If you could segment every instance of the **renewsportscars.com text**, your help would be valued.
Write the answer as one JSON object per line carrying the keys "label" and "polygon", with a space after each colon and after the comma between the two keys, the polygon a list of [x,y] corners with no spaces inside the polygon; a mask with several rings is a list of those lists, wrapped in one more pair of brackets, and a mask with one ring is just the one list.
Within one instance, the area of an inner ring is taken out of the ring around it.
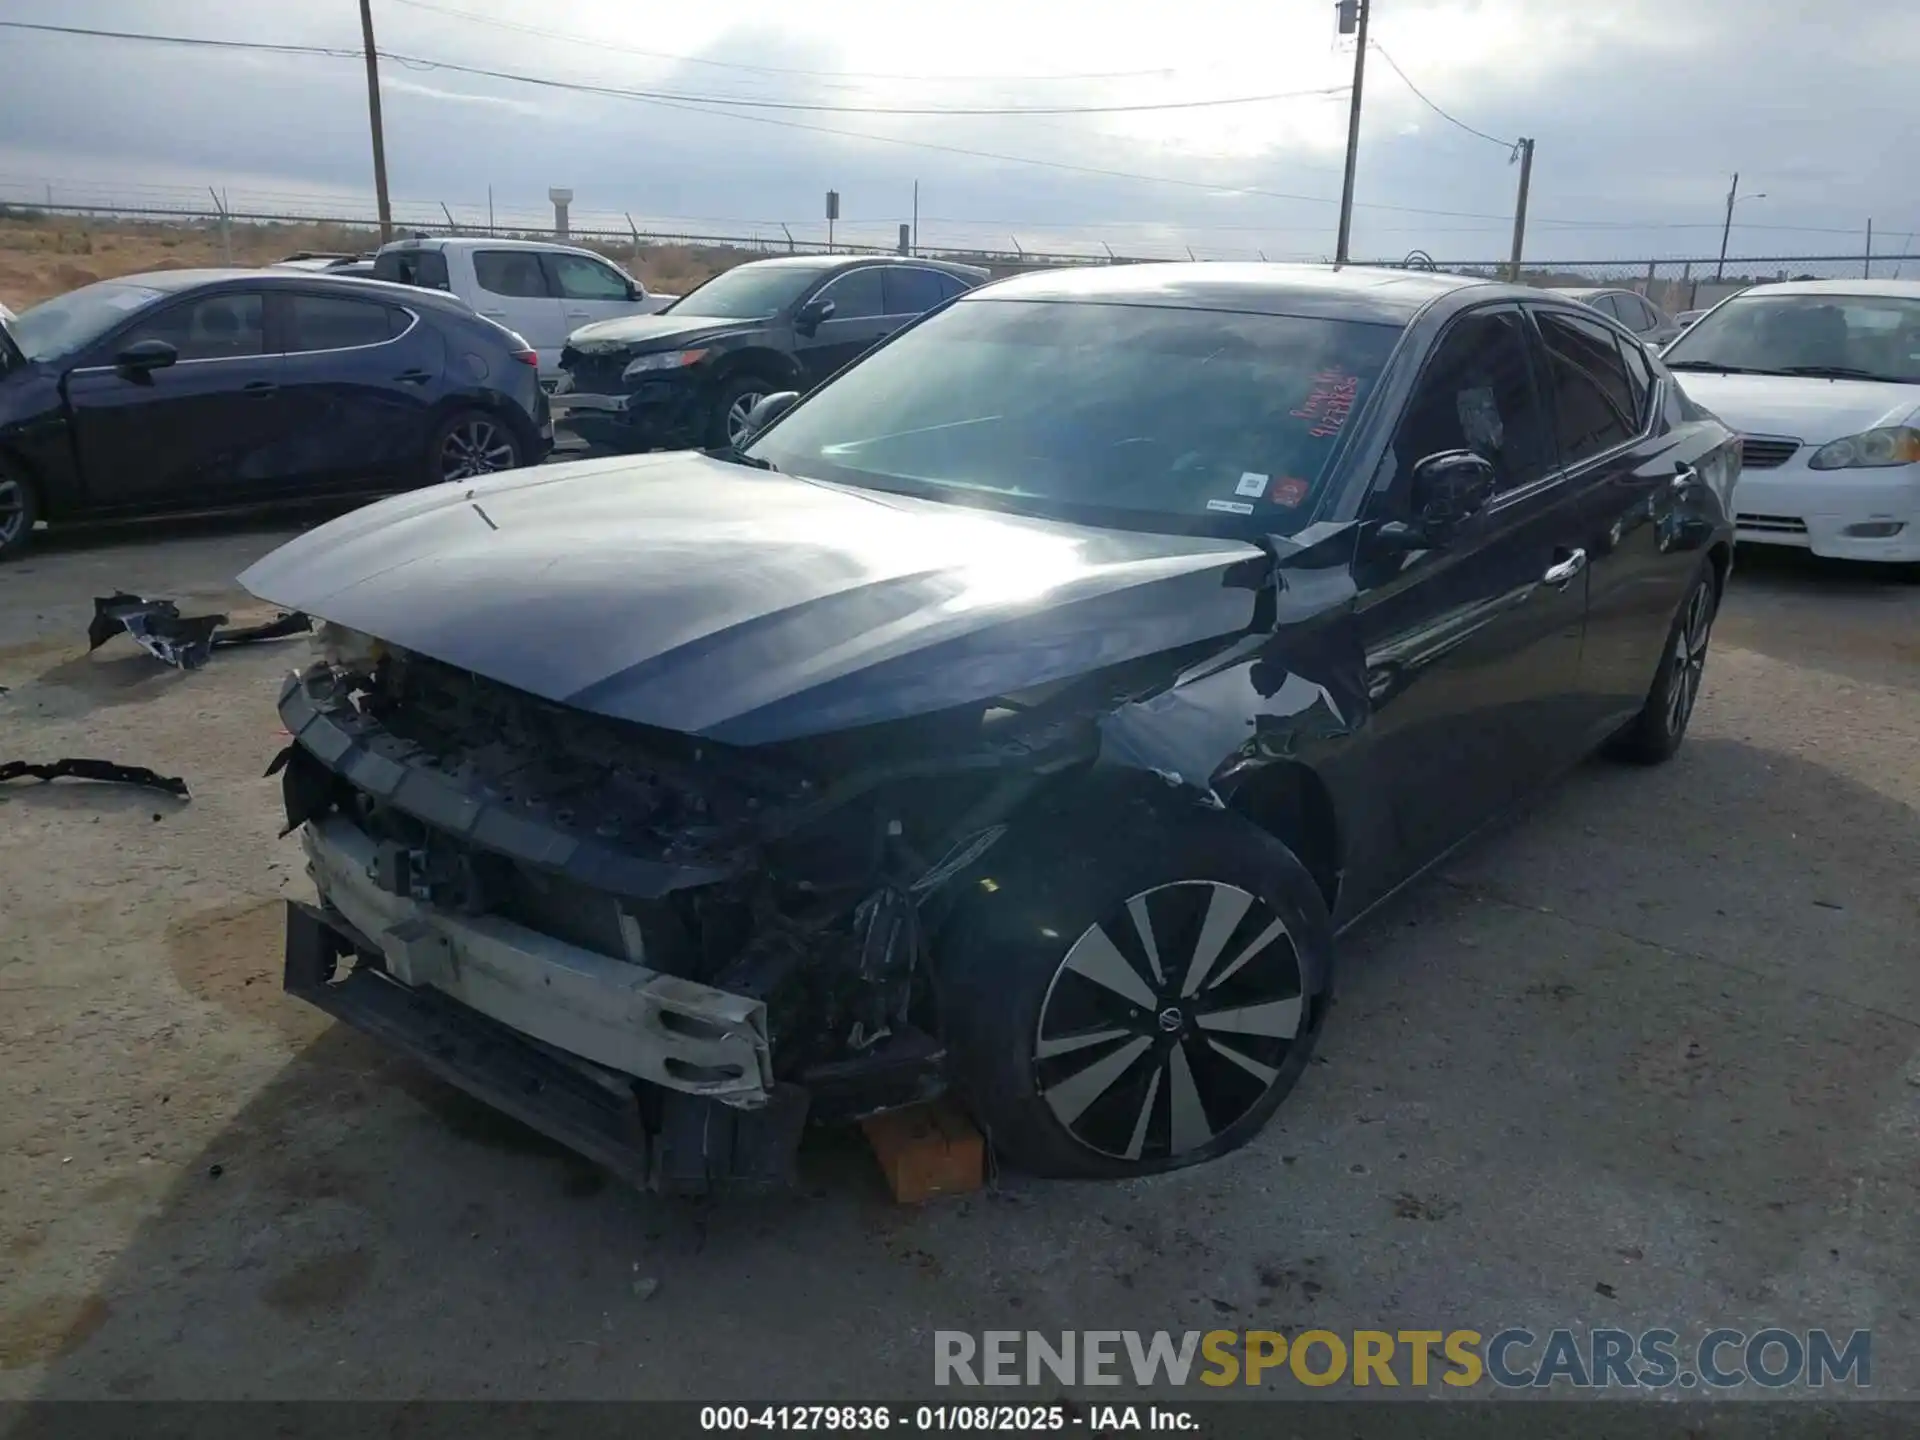
{"label": "renewsportscars.com text", "polygon": [[1435,1383],[1461,1390],[1486,1384],[1505,1389],[1604,1388],[1727,1390],[1748,1385],[1767,1389],[1871,1386],[1871,1331],[1713,1329],[1688,1340],[1675,1330],[1559,1329],[1541,1332],[1512,1326],[1487,1334],[1474,1330],[1309,1330],[1290,1337],[1278,1331],[1140,1332],[935,1331],[935,1383],[942,1386],[1079,1385],[1268,1386],[1280,1382],[1319,1388],[1334,1385],[1423,1389]]}

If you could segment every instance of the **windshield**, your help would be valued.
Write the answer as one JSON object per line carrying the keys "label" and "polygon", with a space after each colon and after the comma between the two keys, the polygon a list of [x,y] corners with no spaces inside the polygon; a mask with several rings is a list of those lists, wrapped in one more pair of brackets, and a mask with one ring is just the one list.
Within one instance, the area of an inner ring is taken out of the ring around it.
{"label": "windshield", "polygon": [[49,361],[63,358],[85,347],[130,314],[160,299],[163,291],[117,282],[104,282],[90,285],[44,302],[21,313],[7,325],[22,353],[31,361]]}
{"label": "windshield", "polygon": [[1668,366],[1680,369],[1722,369],[1757,373],[1831,375],[1920,383],[1920,299],[1895,296],[1827,294],[1767,295],[1762,293],[1734,297],[1698,321],[1663,355]]}
{"label": "windshield", "polygon": [[750,263],[723,272],[668,307],[676,314],[726,319],[760,319],[773,317],[794,301],[824,273],[824,267],[785,265],[758,265]]}
{"label": "windshield", "polygon": [[1345,429],[1366,400],[1401,330],[1394,325],[1127,305],[981,300],[957,304],[914,328],[798,406],[747,449],[748,457],[803,476],[1121,526],[1244,533],[1295,529],[1313,506]]}

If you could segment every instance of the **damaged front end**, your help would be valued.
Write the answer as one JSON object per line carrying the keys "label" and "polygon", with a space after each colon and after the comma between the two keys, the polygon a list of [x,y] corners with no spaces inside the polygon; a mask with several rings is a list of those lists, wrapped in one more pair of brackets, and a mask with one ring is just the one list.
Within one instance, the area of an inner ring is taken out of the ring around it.
{"label": "damaged front end", "polygon": [[448,1080],[646,1187],[691,1192],[785,1181],[804,1124],[845,1121],[934,1098],[947,1084],[927,958],[959,876],[991,850],[1017,809],[1097,755],[1101,715],[1160,682],[1117,670],[940,714],[749,750],[590,714],[438,662],[324,628],[329,655],[286,681],[278,708],[293,742],[277,759],[289,830],[300,828],[319,903],[289,905],[288,991],[406,1051]]}

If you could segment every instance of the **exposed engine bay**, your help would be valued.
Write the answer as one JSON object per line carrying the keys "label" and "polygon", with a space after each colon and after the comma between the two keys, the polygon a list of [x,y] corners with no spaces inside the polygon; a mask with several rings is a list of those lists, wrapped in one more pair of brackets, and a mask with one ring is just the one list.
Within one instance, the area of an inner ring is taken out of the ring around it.
{"label": "exposed engine bay", "polygon": [[[1099,716],[1166,683],[1168,656],[947,713],[745,750],[579,711],[328,625],[317,637],[327,657],[287,681],[279,710],[294,741],[277,759],[290,831],[300,826],[322,907],[290,921],[326,930],[300,984],[290,937],[289,988],[331,1009],[349,975],[372,1004],[451,1002],[448,1024],[502,1026],[600,1094],[630,1101],[645,1155],[612,1164],[648,1184],[706,1189],[729,1180],[775,1178],[803,1122],[848,1120],[932,1098],[947,1084],[927,955],[960,876],[993,849],[1015,812],[1096,757]],[[766,1154],[744,1159],[706,1153],[717,1114],[736,1138],[765,1129]],[[682,1130],[702,1136],[699,1156],[661,1154],[661,1141]]]}

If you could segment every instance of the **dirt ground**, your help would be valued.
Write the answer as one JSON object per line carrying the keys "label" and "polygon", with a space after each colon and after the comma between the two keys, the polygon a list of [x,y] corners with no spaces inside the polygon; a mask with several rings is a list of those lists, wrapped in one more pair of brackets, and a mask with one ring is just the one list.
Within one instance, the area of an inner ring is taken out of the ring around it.
{"label": "dirt ground", "polygon": [[806,1185],[790,1198],[694,1207],[635,1194],[280,994],[280,897],[309,893],[264,766],[282,744],[271,695],[304,641],[223,653],[197,674],[169,672],[122,640],[84,652],[92,596],[121,588],[240,608],[230,577],[287,532],[202,523],[61,537],[0,576],[0,758],[109,757],[185,776],[192,800],[72,783],[0,790],[0,1397],[876,1397],[929,1391],[935,1329],[1499,1327],[1872,1328],[1875,1393],[1920,1396],[1920,966],[1920,585],[1854,570],[1745,557],[1721,623],[1693,736],[1672,766],[1646,772],[1594,763],[1356,937],[1319,1062],[1265,1135],[1229,1160],[1142,1183],[1086,1186],[1005,1178],[988,1193],[915,1211],[893,1207],[863,1146],[825,1136],[806,1151]]}
{"label": "dirt ground", "polygon": [[[300,250],[359,254],[378,247],[378,231],[331,225],[233,223],[224,242],[214,222],[139,222],[38,214],[0,206],[0,301],[18,312],[47,298],[95,281],[157,270],[205,267],[267,265]],[[608,245],[585,239],[576,242],[610,256],[654,291],[681,295],[717,273],[756,256],[748,251],[720,247]]]}

